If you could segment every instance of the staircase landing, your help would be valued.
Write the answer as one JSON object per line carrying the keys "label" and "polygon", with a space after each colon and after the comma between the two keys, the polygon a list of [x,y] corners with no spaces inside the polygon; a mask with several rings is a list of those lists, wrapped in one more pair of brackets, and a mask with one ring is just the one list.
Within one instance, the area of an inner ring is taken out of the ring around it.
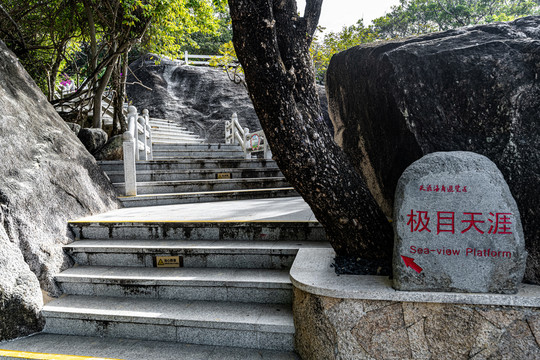
{"label": "staircase landing", "polygon": [[307,204],[301,197],[287,197],[281,198],[242,200],[231,201],[168,205],[144,207],[124,208],[100,214],[79,219],[70,223],[93,222],[99,223],[106,222],[197,222],[201,221],[210,222],[282,221],[311,222],[318,222]]}

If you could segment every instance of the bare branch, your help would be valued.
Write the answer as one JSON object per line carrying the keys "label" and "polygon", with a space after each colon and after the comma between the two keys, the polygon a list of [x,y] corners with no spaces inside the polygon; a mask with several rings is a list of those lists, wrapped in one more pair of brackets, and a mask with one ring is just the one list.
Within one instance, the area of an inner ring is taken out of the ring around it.
{"label": "bare branch", "polygon": [[312,37],[316,31],[320,16],[323,0],[307,0],[305,9],[304,14],[304,18],[306,22],[307,27],[307,31],[310,37]]}

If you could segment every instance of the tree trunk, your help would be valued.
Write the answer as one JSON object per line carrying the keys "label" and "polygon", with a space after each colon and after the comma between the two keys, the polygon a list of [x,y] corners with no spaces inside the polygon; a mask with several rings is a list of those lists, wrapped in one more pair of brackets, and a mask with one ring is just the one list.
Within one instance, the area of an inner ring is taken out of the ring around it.
{"label": "tree trunk", "polygon": [[253,104],[272,149],[274,157],[285,176],[303,197],[325,229],[329,240],[338,255],[368,259],[390,260],[393,248],[393,234],[391,226],[369,191],[364,181],[345,154],[336,144],[323,119],[316,90],[314,69],[309,53],[309,49],[319,18],[322,0],[308,0],[304,17],[297,15],[296,1],[290,0],[277,1],[259,0],[229,0],[233,27],[233,41],[236,52],[245,72],[245,77]]}
{"label": "tree trunk", "polygon": [[[93,123],[93,128],[102,128],[103,123],[102,118],[102,98],[110,79],[114,69],[115,69],[118,58],[118,55],[115,55],[107,66],[105,72],[99,81],[96,89],[94,94]],[[112,44],[109,50],[109,54],[115,54],[117,48],[117,44]]]}
{"label": "tree trunk", "polygon": [[114,113],[113,130],[113,134],[121,134],[127,130],[126,119],[124,113],[124,102],[126,91],[126,83],[128,67],[128,58],[129,48],[119,59],[117,68],[118,72],[115,85],[116,95],[114,99]]}

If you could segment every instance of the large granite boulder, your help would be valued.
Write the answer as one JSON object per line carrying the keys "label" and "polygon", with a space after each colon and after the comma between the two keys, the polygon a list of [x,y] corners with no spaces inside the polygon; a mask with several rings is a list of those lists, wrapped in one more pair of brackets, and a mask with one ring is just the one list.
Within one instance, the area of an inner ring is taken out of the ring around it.
{"label": "large granite boulder", "polygon": [[[218,68],[190,66],[181,65],[181,62],[161,59],[156,55],[148,54],[130,65],[131,71],[128,80],[127,92],[129,101],[140,110],[148,109],[151,117],[172,120],[180,124],[209,142],[218,143],[224,143],[224,131],[225,121],[229,121],[233,113],[237,113],[240,124],[252,131],[260,130],[261,126],[245,86],[232,82],[226,72]],[[320,86],[320,97],[325,118],[329,122],[326,97],[324,87]]]}
{"label": "large granite boulder", "polygon": [[42,323],[40,312],[42,304],[42,290],[53,296],[61,294],[52,277],[73,263],[62,249],[62,245],[71,241],[73,236],[66,225],[68,220],[113,209],[118,207],[114,189],[94,160],[67,125],[59,116],[33,81],[20,64],[12,52],[0,41],[0,146],[2,157],[0,166],[0,340],[21,336],[40,330]]}
{"label": "large granite boulder", "polygon": [[[260,130],[260,125],[244,85],[232,82],[224,71],[216,68],[189,66],[183,66],[180,62],[163,59],[151,54],[143,57],[130,65],[131,73],[128,80],[127,92],[129,101],[139,109],[148,109],[151,117],[176,121],[191,131],[210,142],[224,142],[224,131],[225,121],[230,120],[233,113],[237,113],[241,125],[252,130]],[[137,85],[139,81],[145,86]]]}
{"label": "large granite boulder", "polygon": [[108,140],[108,136],[106,132],[99,128],[83,128],[79,130],[77,135],[79,139],[88,151],[93,154],[101,148],[106,144]]}
{"label": "large granite boulder", "polygon": [[335,128],[335,140],[348,153],[364,176],[371,191],[389,218],[392,213],[394,193],[398,179],[407,166],[424,155],[432,152],[461,150],[475,152],[486,156],[496,164],[503,174],[518,205],[522,218],[527,249],[529,253],[525,280],[540,285],[540,209],[538,205],[540,182],[540,83],[538,79],[540,71],[540,17],[528,17],[513,22],[471,27],[402,40],[359,46],[335,55],[328,69],[327,84],[330,112]]}

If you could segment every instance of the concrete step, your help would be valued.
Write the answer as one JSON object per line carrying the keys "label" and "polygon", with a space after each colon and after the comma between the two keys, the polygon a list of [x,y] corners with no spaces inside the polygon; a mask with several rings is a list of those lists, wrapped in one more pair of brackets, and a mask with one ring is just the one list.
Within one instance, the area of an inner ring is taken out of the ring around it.
{"label": "concrete step", "polygon": [[200,139],[200,136],[181,130],[176,131],[172,130],[153,130],[152,133],[152,139],[166,138],[179,139],[183,138],[186,139]]}
{"label": "concrete step", "polygon": [[[217,179],[218,174],[228,174],[233,179],[259,178],[278,177],[284,177],[278,168],[231,168],[227,169],[194,169],[178,170],[174,169],[170,170],[142,171],[137,171],[137,182],[163,181],[203,180]],[[107,171],[110,180],[114,183],[125,182],[124,171]]]}
{"label": "concrete step", "polygon": [[235,144],[210,143],[209,143],[204,144],[200,144],[196,145],[188,144],[156,144],[153,150],[193,150],[197,151],[214,150],[221,150],[232,151],[236,150],[239,151],[243,151],[239,145]]}
{"label": "concrete step", "polygon": [[150,240],[165,240],[169,239],[195,241],[199,240],[214,241],[295,241],[326,241],[324,229],[317,221],[184,221],[147,221],[112,221],[102,220],[98,222],[80,220],[82,221],[69,221],[70,228],[74,233],[76,239],[92,240],[99,239],[129,240],[133,239]]}
{"label": "concrete step", "polygon": [[[20,352],[42,353],[41,359],[74,359],[71,355],[85,356],[96,360],[106,358],[110,359],[139,360],[153,359],[160,360],[287,360],[299,360],[298,356],[292,351],[288,352],[272,350],[266,350],[221,346],[198,345],[159,341],[148,341],[137,339],[130,339],[97,337],[75,336],[39,333],[34,335],[0,343],[0,348]],[[63,358],[55,354],[66,354]],[[12,359],[11,357],[1,359]]]}
{"label": "concrete step", "polygon": [[[254,189],[275,188],[284,188],[290,186],[284,177],[274,177],[270,178],[264,178],[228,179],[193,180],[175,181],[137,182],[137,195],[156,194],[183,193],[198,192],[196,193],[215,191],[228,191]],[[125,194],[125,189],[124,183],[113,183],[114,186],[120,194]]]}
{"label": "concrete step", "polygon": [[230,150],[232,151],[224,150],[170,150],[163,150],[154,148],[153,153],[154,157],[158,158],[238,158],[242,159],[246,156],[244,152],[240,150]]}
{"label": "concrete step", "polygon": [[243,302],[292,304],[292,287],[288,270],[257,269],[179,268],[148,268],[126,267],[86,266],[79,266],[67,270],[55,277],[63,293],[73,295],[130,297],[187,300],[226,301]]}
{"label": "concrete step", "polygon": [[173,120],[159,119],[150,118],[149,121],[150,125],[166,125],[177,126],[182,127],[181,123],[177,122]]}
{"label": "concrete step", "polygon": [[193,344],[231,346],[261,349],[283,350],[294,351],[294,324],[290,305],[276,304],[261,304],[230,302],[190,301],[155,299],[80,296],[69,295],[52,301],[43,307],[43,314],[47,319],[44,333],[97,336],[180,342]]}
{"label": "concrete step", "polygon": [[[136,166],[137,172],[151,170],[161,170],[166,171],[170,170],[191,169],[195,169],[248,168],[277,168],[277,165],[274,160],[260,159],[177,159],[175,160],[137,161]],[[99,161],[98,163],[104,172],[113,171],[123,171],[123,161]]]}
{"label": "concrete step", "polygon": [[174,135],[178,134],[195,137],[199,135],[197,135],[192,132],[179,127],[157,126],[152,126],[152,133],[155,134],[160,134],[165,135],[170,134]]}
{"label": "concrete step", "polygon": [[256,199],[265,199],[287,197],[295,197],[299,195],[293,187],[285,187],[283,188],[249,189],[235,190],[216,191],[198,192],[173,193],[155,194],[145,194],[134,196],[119,196],[118,198],[124,207],[138,207],[157,206],[178,204],[201,203],[221,201],[247,200]]}
{"label": "concrete step", "polygon": [[157,139],[152,138],[152,144],[158,144],[162,143],[167,144],[202,144],[206,142],[206,140],[204,139],[180,139],[174,138],[170,137],[172,138],[155,138]]}
{"label": "concrete step", "polygon": [[244,241],[234,240],[230,241],[180,240],[117,240],[95,239],[93,240],[79,240],[65,246],[65,251],[73,257],[77,264],[88,266],[114,266],[152,268],[156,265],[156,256],[181,256],[184,268],[243,269],[270,269],[281,270],[290,268],[299,248],[328,248],[329,244],[325,241]]}

